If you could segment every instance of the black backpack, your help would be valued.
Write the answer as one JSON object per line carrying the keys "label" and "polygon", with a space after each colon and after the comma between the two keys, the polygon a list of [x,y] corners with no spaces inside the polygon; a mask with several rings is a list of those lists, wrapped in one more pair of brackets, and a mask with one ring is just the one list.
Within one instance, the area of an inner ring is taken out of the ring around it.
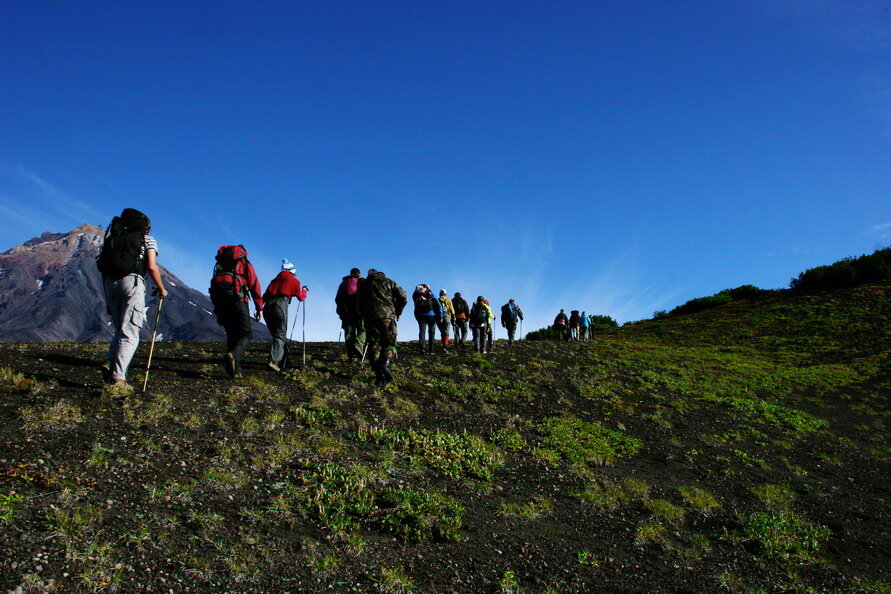
{"label": "black backpack", "polygon": [[486,325],[489,320],[488,311],[485,305],[478,302],[473,305],[470,312],[471,321],[479,326]]}
{"label": "black backpack", "polygon": [[120,216],[114,217],[106,232],[103,245],[97,258],[97,266],[103,276],[114,279],[120,279],[134,273],[144,276],[147,268],[144,251],[145,235],[150,224],[149,218],[138,210],[128,208],[123,210]]}

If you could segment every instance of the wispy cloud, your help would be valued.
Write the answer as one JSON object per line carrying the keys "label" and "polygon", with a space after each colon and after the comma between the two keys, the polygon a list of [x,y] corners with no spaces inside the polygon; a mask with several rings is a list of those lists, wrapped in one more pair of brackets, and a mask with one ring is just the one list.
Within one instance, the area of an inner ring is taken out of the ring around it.
{"label": "wispy cloud", "polygon": [[867,234],[876,236],[882,239],[891,239],[891,222],[880,224],[871,227],[867,232]]}

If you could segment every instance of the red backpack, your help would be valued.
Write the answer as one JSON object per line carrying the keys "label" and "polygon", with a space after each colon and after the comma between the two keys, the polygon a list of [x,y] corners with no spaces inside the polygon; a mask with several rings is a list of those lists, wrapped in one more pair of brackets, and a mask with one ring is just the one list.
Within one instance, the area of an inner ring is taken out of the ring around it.
{"label": "red backpack", "polygon": [[247,262],[247,252],[241,244],[236,246],[222,246],[218,248],[213,274],[210,285],[209,292],[212,301],[215,305],[219,302],[224,301],[242,300],[246,296],[248,283],[247,278],[243,271]]}

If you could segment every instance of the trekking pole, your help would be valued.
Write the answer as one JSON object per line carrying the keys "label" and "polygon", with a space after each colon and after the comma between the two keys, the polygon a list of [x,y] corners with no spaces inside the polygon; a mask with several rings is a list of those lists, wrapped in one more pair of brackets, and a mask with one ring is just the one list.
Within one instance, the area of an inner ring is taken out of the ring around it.
{"label": "trekking pole", "polygon": [[305,333],[306,311],[306,305],[304,301],[303,313],[302,330],[302,336],[303,362],[303,366],[307,365],[306,364],[306,344]]}
{"label": "trekking pole", "polygon": [[520,319],[520,340],[522,340],[524,339],[523,328],[523,321],[524,320]]}
{"label": "trekking pole", "polygon": [[363,364],[366,357],[367,352],[368,348],[368,343],[367,340],[364,344],[361,362],[360,365]]}
{"label": "trekking pole", "polygon": [[153,354],[153,350],[156,338],[158,325],[162,307],[165,298],[161,297],[158,304],[158,309],[153,331],[150,349],[144,381],[143,392],[145,392],[149,376],[149,371]]}

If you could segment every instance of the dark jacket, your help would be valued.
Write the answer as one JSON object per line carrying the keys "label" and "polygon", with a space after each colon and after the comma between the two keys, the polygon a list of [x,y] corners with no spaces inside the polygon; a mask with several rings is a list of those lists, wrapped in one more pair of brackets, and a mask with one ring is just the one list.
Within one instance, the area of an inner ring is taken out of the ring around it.
{"label": "dark jacket", "polygon": [[438,299],[429,291],[422,293],[416,289],[412,296],[414,304],[414,316],[419,322],[423,320],[433,320],[438,322],[443,319],[442,312],[442,306]]}
{"label": "dark jacket", "polygon": [[467,302],[461,297],[453,297],[452,302],[456,319],[466,319],[469,315],[470,311]]}
{"label": "dark jacket", "polygon": [[338,288],[335,299],[337,314],[342,321],[356,321],[360,319],[362,315],[360,310],[358,297],[360,288],[365,279],[360,276],[355,276],[349,275],[344,277]]}
{"label": "dark jacket", "polygon": [[395,319],[401,315],[407,303],[406,293],[400,286],[380,272],[370,274],[358,288],[358,298],[359,308],[365,320],[384,319]]}
{"label": "dark jacket", "polygon": [[568,327],[568,318],[564,312],[560,312],[555,318],[553,325],[556,327],[564,328]]}

